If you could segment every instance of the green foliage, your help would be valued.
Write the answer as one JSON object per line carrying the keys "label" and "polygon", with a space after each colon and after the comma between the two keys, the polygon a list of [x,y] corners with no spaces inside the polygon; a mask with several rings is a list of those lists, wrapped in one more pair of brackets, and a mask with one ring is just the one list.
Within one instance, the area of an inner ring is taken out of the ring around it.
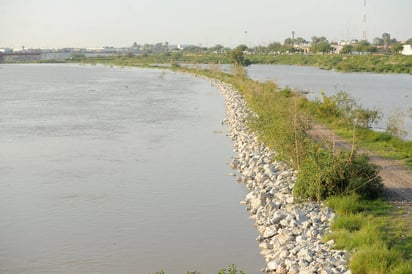
{"label": "green foliage", "polygon": [[[333,128],[340,136],[345,138],[352,143],[354,136],[356,139],[356,145],[370,150],[381,156],[404,160],[412,168],[412,141],[407,140],[403,140],[404,135],[402,114],[396,113],[388,118],[387,128],[387,132],[377,132],[370,129],[371,124],[381,117],[380,113],[375,110],[364,109],[351,103],[342,105],[351,105],[355,108],[348,108],[344,107],[343,109],[355,109],[354,113],[342,115],[342,113],[345,113],[336,101],[333,97],[326,97],[321,101],[305,101],[305,109],[318,120]],[[353,124],[348,117],[356,117],[357,124]]]}
{"label": "green foliage", "polygon": [[228,55],[229,59],[230,59],[232,64],[237,65],[246,66],[250,64],[250,61],[244,57],[244,54],[245,48],[241,46],[240,46],[235,49],[230,51]]}
{"label": "green foliage", "polygon": [[353,273],[370,273],[383,274],[390,273],[397,266],[401,265],[401,254],[399,251],[393,250],[388,249],[386,245],[381,243],[378,243],[373,245],[361,247],[352,257],[350,261],[350,267]]}
{"label": "green foliage", "polygon": [[236,265],[233,264],[231,265],[226,269],[223,269],[218,272],[218,274],[244,274],[246,273],[241,270],[238,271]]}
{"label": "green foliage", "polygon": [[310,49],[310,52],[315,53],[326,53],[330,52],[332,48],[331,47],[329,43],[325,37],[318,37],[314,36],[313,38],[312,36],[312,41]]}
{"label": "green foliage", "polygon": [[321,92],[322,97],[321,101],[317,100],[312,102],[308,102],[312,114],[319,120],[337,123],[338,125],[350,128],[356,127],[369,128],[375,123],[381,119],[382,114],[378,111],[374,109],[367,109],[358,104],[354,98],[347,92],[340,91],[328,97],[324,92]]}
{"label": "green foliage", "polygon": [[316,53],[327,53],[331,51],[331,49],[330,45],[326,42],[318,42],[320,43],[313,44],[311,45],[310,50],[311,52]]}
{"label": "green foliage", "polygon": [[328,241],[332,239],[335,241],[335,248],[341,249],[345,249],[352,254],[350,261],[350,268],[353,273],[364,273],[368,274],[381,273],[410,273],[411,267],[412,240],[411,233],[405,222],[399,221],[395,209],[386,202],[377,200],[373,201],[361,199],[359,195],[350,195],[348,196],[336,196],[328,199],[327,205],[332,207],[337,213],[337,217],[333,221],[332,226],[333,232],[325,236],[324,240]]}
{"label": "green foliage", "polygon": [[395,266],[391,269],[389,273],[392,274],[408,274],[412,273],[412,262],[408,261],[410,262],[404,262],[400,264]]}
{"label": "green foliage", "polygon": [[341,216],[335,220],[332,224],[331,229],[334,230],[344,229],[350,232],[359,231],[361,228],[364,221],[364,216],[363,216],[359,214],[347,214]]}
{"label": "green foliage", "polygon": [[342,54],[351,54],[353,51],[353,45],[349,45],[351,44],[347,45],[344,45],[341,51]]}
{"label": "green foliage", "polygon": [[363,40],[359,42],[354,46],[353,51],[359,52],[362,53],[372,53],[377,51],[377,49],[376,47],[371,45],[368,41],[364,40]]}
{"label": "green foliage", "polygon": [[403,45],[400,43],[398,42],[394,44],[391,47],[391,52],[394,54],[399,54],[403,49]]}
{"label": "green foliage", "polygon": [[359,195],[355,194],[351,194],[349,195],[331,196],[331,197],[327,199],[327,205],[332,208],[333,208],[335,212],[339,215],[352,214],[357,213],[363,210],[364,208],[359,202]]}
{"label": "green foliage", "polygon": [[245,98],[249,105],[257,115],[250,118],[250,124],[251,128],[259,132],[261,139],[270,147],[274,148],[278,153],[278,158],[289,162],[297,168],[303,156],[306,136],[305,125],[305,117],[299,110],[299,104],[300,96],[287,88],[281,90],[273,83],[269,82],[262,84],[253,81],[248,83],[247,92]]}
{"label": "green foliage", "polygon": [[287,86],[281,90],[280,91],[280,95],[285,97],[289,97],[293,95],[293,91]]}
{"label": "green foliage", "polygon": [[281,43],[277,42],[272,42],[274,43],[270,43],[267,48],[269,52],[273,53],[276,52],[280,52],[282,50],[282,46]]}
{"label": "green foliage", "polygon": [[367,156],[363,155],[352,154],[352,152],[342,151],[334,151],[332,148],[326,149],[319,144],[311,144],[308,155],[300,166],[297,181],[294,188],[294,193],[296,196],[320,201],[330,196],[356,193],[365,198],[374,199],[380,196],[383,190],[381,179],[378,175],[378,171],[377,167],[369,163]]}

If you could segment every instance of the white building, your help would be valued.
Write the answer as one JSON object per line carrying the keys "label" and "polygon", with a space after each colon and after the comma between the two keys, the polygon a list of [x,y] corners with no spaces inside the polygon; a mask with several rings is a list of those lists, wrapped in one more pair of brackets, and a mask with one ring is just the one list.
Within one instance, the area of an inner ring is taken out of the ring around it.
{"label": "white building", "polygon": [[9,48],[0,48],[0,52],[3,53],[9,53],[13,52],[13,49]]}
{"label": "white building", "polygon": [[410,45],[403,45],[403,49],[401,53],[404,55],[412,55],[412,46]]}

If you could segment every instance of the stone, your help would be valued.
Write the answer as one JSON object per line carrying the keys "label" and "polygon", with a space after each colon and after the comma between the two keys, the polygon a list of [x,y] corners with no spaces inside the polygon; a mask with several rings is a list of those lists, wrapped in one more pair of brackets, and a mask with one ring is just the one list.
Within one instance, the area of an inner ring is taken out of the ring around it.
{"label": "stone", "polygon": [[271,238],[277,234],[277,229],[276,229],[273,227],[268,227],[268,229],[267,227],[263,233],[263,237],[264,239]]}
{"label": "stone", "polygon": [[306,241],[307,237],[306,239],[306,236],[302,235],[300,235],[296,237],[296,242],[298,243],[302,243],[300,242]]}
{"label": "stone", "polygon": [[336,244],[332,240],[325,244],[321,240],[321,236],[329,231],[329,224],[336,214],[329,208],[317,203],[309,203],[296,204],[292,194],[296,179],[297,172],[290,168],[286,164],[276,161],[272,161],[276,153],[260,143],[257,135],[249,131],[246,121],[248,116],[258,116],[249,110],[241,95],[232,86],[213,79],[212,84],[217,86],[221,91],[225,99],[226,115],[224,122],[228,127],[227,136],[233,140],[233,151],[237,154],[230,163],[230,167],[239,173],[230,173],[230,176],[237,175],[236,181],[245,185],[250,191],[242,202],[250,212],[250,218],[255,220],[255,226],[259,234],[257,238],[261,252],[267,263],[265,270],[269,273],[320,273],[324,274],[341,273],[350,274],[347,269],[348,256],[346,252],[337,252],[330,249]]}
{"label": "stone", "polygon": [[282,263],[278,260],[274,260],[276,261],[271,261],[268,263],[267,264],[267,269],[271,271],[277,270],[277,269],[281,264]]}

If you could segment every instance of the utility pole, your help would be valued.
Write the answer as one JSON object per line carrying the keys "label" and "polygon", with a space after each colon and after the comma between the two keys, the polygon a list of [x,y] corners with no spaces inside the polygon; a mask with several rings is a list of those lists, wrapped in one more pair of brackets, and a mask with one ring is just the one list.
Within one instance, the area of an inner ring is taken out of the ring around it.
{"label": "utility pole", "polygon": [[246,31],[248,30],[244,31],[245,35],[245,46],[248,47],[248,36],[247,38],[248,31]]}

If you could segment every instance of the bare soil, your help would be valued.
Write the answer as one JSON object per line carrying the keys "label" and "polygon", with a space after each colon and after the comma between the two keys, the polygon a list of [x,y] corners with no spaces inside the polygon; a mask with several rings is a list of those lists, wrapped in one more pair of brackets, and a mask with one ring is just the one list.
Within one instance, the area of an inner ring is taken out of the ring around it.
{"label": "bare soil", "polygon": [[[412,171],[401,161],[388,159],[377,155],[365,149],[357,149],[358,153],[363,153],[368,155],[370,159],[370,162],[378,166],[380,170],[379,174],[383,180],[384,188],[384,198],[396,207],[402,209],[400,212],[402,219],[408,222],[410,228],[412,229]],[[336,147],[351,150],[353,145],[351,143],[336,135],[333,131],[326,127],[316,124],[315,124],[309,132],[315,139],[324,140],[332,142]]]}

